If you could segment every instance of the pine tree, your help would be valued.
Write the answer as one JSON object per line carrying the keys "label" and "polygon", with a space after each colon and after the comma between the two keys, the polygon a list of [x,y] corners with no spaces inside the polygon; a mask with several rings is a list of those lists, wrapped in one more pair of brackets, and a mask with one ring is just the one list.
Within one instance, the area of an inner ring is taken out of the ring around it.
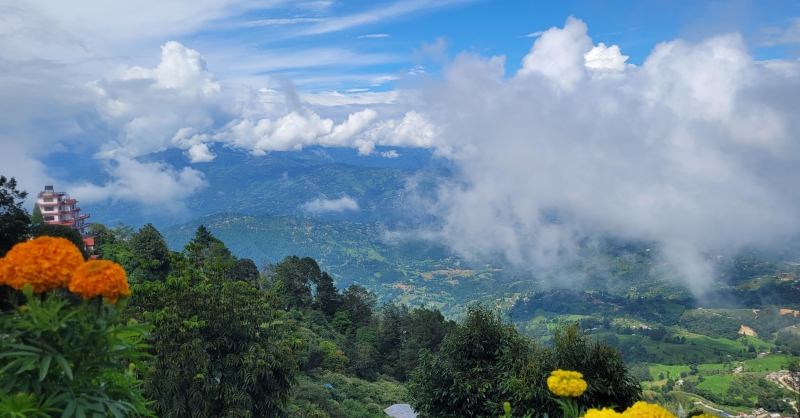
{"label": "pine tree", "polygon": [[33,213],[31,217],[31,224],[34,225],[43,224],[44,222],[43,216],[40,208],[38,204],[37,203],[34,207]]}
{"label": "pine tree", "polygon": [[169,269],[169,249],[165,241],[162,236],[152,224],[148,223],[132,236],[129,245],[130,251],[138,263],[138,269],[156,275],[152,278],[164,278]]}

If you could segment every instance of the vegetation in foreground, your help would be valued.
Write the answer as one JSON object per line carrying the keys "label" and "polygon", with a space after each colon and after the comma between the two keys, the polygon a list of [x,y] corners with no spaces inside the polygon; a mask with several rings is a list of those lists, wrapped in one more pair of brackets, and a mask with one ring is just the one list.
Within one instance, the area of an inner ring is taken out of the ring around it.
{"label": "vegetation in foreground", "polygon": [[[126,368],[131,388],[139,387],[148,407],[162,416],[252,416],[277,416],[287,413],[299,416],[382,416],[381,409],[393,403],[411,401],[426,417],[460,414],[500,413],[506,400],[511,402],[507,413],[557,413],[558,402],[551,400],[543,382],[548,370],[558,366],[559,341],[572,332],[577,342],[564,352],[576,353],[575,347],[619,347],[629,367],[623,376],[631,383],[644,382],[644,398],[672,409],[695,401],[732,407],[729,412],[760,406],[772,411],[791,411],[785,399],[792,394],[763,379],[765,373],[788,364],[775,355],[795,352],[799,342],[792,329],[796,321],[776,309],[690,309],[678,299],[625,299],[619,305],[603,292],[586,292],[593,300],[577,312],[567,305],[581,299],[567,292],[562,299],[528,297],[523,311],[515,309],[516,327],[505,324],[497,312],[477,305],[469,310],[460,326],[446,320],[440,312],[423,307],[413,309],[392,303],[378,307],[376,295],[357,285],[336,290],[333,279],[310,258],[291,257],[260,271],[252,260],[238,258],[202,225],[181,252],[170,251],[159,232],[149,224],[137,231],[123,225],[110,229],[96,223],[97,256],[120,263],[128,273],[134,295],[109,323],[152,327],[148,346],[134,350],[145,359],[120,359],[120,365],[141,363],[140,367]],[[4,410],[27,410],[26,417],[54,413],[48,399],[28,394],[0,398]],[[5,228],[5,249],[29,237],[55,235],[77,241],[63,228]],[[36,310],[23,292],[4,289],[3,310],[12,316]],[[26,214],[17,201],[23,193],[7,193],[11,182],[5,180],[4,198],[11,197],[11,208],[2,213],[25,223]],[[501,354],[468,360],[470,348],[459,344],[466,340],[497,348]],[[444,375],[474,378],[468,385],[423,386]],[[53,296],[38,297],[40,302],[63,296],[66,307],[76,308],[79,299],[51,288]],[[740,321],[760,335],[737,338],[729,328]],[[594,375],[587,373],[588,389],[580,404],[599,406],[606,401],[591,400]],[[498,325],[500,340],[488,342],[474,337]],[[22,373],[39,372],[36,361],[14,364]],[[438,406],[422,400],[437,389],[442,401]],[[535,343],[519,332],[543,334],[543,343]],[[464,411],[455,394],[465,395],[469,408]],[[580,321],[580,327],[565,328],[564,320]],[[605,366],[626,368],[617,354],[618,363]],[[268,353],[274,353],[269,362],[258,362]],[[732,376],[729,369],[742,367],[740,374]],[[508,351],[521,355],[515,363]],[[90,292],[90,288],[74,290],[75,294]],[[247,368],[236,369],[230,364],[245,364]],[[76,403],[88,411],[91,404]],[[59,368],[48,365],[46,373]],[[568,355],[569,362],[581,356]],[[266,376],[283,376],[276,381]]]}

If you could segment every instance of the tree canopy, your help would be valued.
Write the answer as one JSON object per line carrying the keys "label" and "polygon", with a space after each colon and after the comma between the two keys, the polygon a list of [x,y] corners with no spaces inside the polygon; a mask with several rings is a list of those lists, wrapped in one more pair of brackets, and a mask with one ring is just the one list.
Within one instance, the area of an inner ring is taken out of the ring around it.
{"label": "tree canopy", "polygon": [[23,191],[17,190],[17,183],[14,177],[8,179],[0,174],[0,257],[4,256],[15,244],[25,240],[30,220],[28,213],[22,206],[24,200],[27,196],[27,192]]}
{"label": "tree canopy", "polygon": [[590,341],[574,324],[554,334],[553,346],[541,346],[519,333],[513,325],[503,322],[499,314],[480,304],[468,308],[466,319],[445,337],[438,352],[423,351],[418,366],[411,374],[409,389],[414,410],[431,418],[458,416],[469,417],[495,416],[501,413],[503,402],[510,402],[516,416],[527,413],[557,415],[559,410],[547,388],[546,378],[555,369],[573,370],[582,372],[589,386],[585,393],[576,399],[580,407],[593,407],[615,405],[624,409],[641,397],[641,387],[629,373],[618,351],[602,342]]}

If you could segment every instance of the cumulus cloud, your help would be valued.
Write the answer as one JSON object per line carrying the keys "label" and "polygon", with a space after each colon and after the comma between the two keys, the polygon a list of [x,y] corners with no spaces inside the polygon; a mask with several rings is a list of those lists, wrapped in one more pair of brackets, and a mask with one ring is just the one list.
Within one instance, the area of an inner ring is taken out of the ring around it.
{"label": "cumulus cloud", "polygon": [[346,196],[335,200],[321,199],[317,199],[307,202],[300,207],[304,211],[312,213],[331,212],[338,212],[358,210],[359,206],[355,200]]}
{"label": "cumulus cloud", "polygon": [[98,158],[135,157],[172,148],[184,149],[191,162],[205,162],[213,160],[214,156],[209,150],[209,144],[216,143],[250,151],[257,155],[272,151],[291,151],[314,145],[357,148],[364,155],[372,153],[376,143],[387,145],[431,147],[433,143],[433,126],[425,123],[422,116],[412,111],[402,121],[380,120],[375,110],[367,108],[351,113],[340,124],[321,116],[305,106],[303,102],[326,106],[339,106],[357,104],[386,104],[396,101],[399,92],[374,93],[370,92],[298,94],[287,80],[282,79],[283,91],[262,88],[257,96],[244,95],[245,100],[230,100],[213,74],[209,72],[201,54],[176,42],[169,42],[162,47],[161,62],[154,68],[133,67],[120,69],[104,79],[89,84],[88,88],[96,95],[98,113],[118,132],[116,139],[105,144],[97,154]]}
{"label": "cumulus cloud", "polygon": [[361,137],[357,139],[356,143],[360,145],[359,149],[362,154],[367,154],[371,153],[375,145],[404,147],[425,148],[437,148],[436,138],[438,130],[436,126],[427,119],[425,115],[412,110],[406,113],[401,121],[397,121],[393,119],[385,121],[380,121],[367,131]]}
{"label": "cumulus cloud", "polygon": [[188,130],[198,134],[210,129],[218,118],[232,118],[236,109],[226,102],[222,89],[215,76],[207,70],[203,57],[196,51],[189,49],[177,42],[168,42],[162,47],[161,62],[154,68],[132,67],[119,69],[104,79],[88,84],[87,88],[95,94],[98,113],[118,134],[115,140],[104,145],[98,155],[102,158],[111,158],[115,156],[135,157],[167,149],[175,145],[187,149],[196,144],[176,138],[186,136]]}
{"label": "cumulus cloud", "polygon": [[[452,155],[461,168],[458,180],[441,186],[438,198],[425,207],[442,222],[438,237],[468,256],[501,254],[518,265],[531,268],[552,266],[572,259],[584,237],[607,235],[659,242],[667,261],[678,268],[691,286],[699,291],[711,283],[711,271],[698,254],[731,251],[750,245],[770,245],[800,233],[800,191],[792,179],[800,178],[800,120],[796,116],[800,110],[800,64],[796,61],[758,62],[750,56],[740,34],[721,35],[695,43],[678,40],[658,44],[640,67],[627,65],[617,46],[593,45],[585,23],[571,16],[563,28],[550,28],[537,39],[516,74],[505,78],[502,57],[485,58],[471,54],[457,55],[440,84],[429,86],[423,94],[426,130],[438,148],[473,150]],[[597,71],[613,71],[615,76],[597,77]],[[398,125],[383,127],[392,132]]]}
{"label": "cumulus cloud", "polygon": [[595,46],[588,53],[584,54],[585,66],[589,68],[600,70],[608,69],[609,70],[623,70],[627,67],[632,65],[624,63],[629,57],[621,54],[619,46],[615,45],[608,47],[602,42]]}
{"label": "cumulus cloud", "polygon": [[209,162],[213,161],[217,156],[211,152],[206,144],[197,144],[190,147],[187,153],[192,163]]}
{"label": "cumulus cloud", "polygon": [[391,151],[381,152],[381,156],[385,158],[396,158],[400,156],[401,154],[398,153],[394,150],[389,150]]}
{"label": "cumulus cloud", "polygon": [[563,29],[552,28],[544,32],[535,42],[530,51],[523,59],[518,75],[522,76],[538,74],[566,89],[570,88],[580,81],[585,73],[585,55],[593,49],[592,39],[587,36],[587,26],[583,21],[570,17]]}
{"label": "cumulus cloud", "polygon": [[163,163],[143,163],[127,157],[117,157],[107,162],[107,170],[113,179],[101,186],[87,183],[71,185],[69,189],[72,195],[80,196],[82,201],[89,203],[108,201],[131,201],[176,210],[182,207],[182,201],[208,185],[204,176],[201,172],[188,167],[178,170]]}

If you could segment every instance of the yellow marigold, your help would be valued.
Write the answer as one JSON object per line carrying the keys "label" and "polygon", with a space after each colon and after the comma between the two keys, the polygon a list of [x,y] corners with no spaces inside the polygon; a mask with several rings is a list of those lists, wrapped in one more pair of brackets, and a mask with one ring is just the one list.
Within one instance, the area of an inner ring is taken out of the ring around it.
{"label": "yellow marigold", "polygon": [[119,296],[126,297],[131,294],[128,283],[125,271],[119,264],[105,260],[90,260],[74,272],[69,288],[71,292],[79,294],[85,299],[89,299],[96,296],[103,296],[107,298],[109,302],[116,303]]}
{"label": "yellow marigold", "polygon": [[575,371],[555,370],[547,380],[547,383],[550,391],[559,396],[574,397],[580,396],[587,388],[587,384],[583,379],[583,375],[580,373]]}
{"label": "yellow marigold", "polygon": [[636,403],[625,411],[625,414],[630,416],[632,418],[676,418],[675,416],[665,409],[658,405],[654,404],[651,404],[641,401]]}
{"label": "yellow marigold", "polygon": [[65,238],[43,236],[32,240],[15,245],[0,262],[0,284],[6,284],[20,291],[27,282],[32,285],[34,293],[39,293],[58,288],[66,287],[69,283],[73,272],[84,263],[83,255],[75,245]]}
{"label": "yellow marigold", "polygon": [[592,408],[588,410],[585,414],[583,418],[622,418],[623,414],[619,413],[612,409],[608,408],[604,408],[600,410]]}

